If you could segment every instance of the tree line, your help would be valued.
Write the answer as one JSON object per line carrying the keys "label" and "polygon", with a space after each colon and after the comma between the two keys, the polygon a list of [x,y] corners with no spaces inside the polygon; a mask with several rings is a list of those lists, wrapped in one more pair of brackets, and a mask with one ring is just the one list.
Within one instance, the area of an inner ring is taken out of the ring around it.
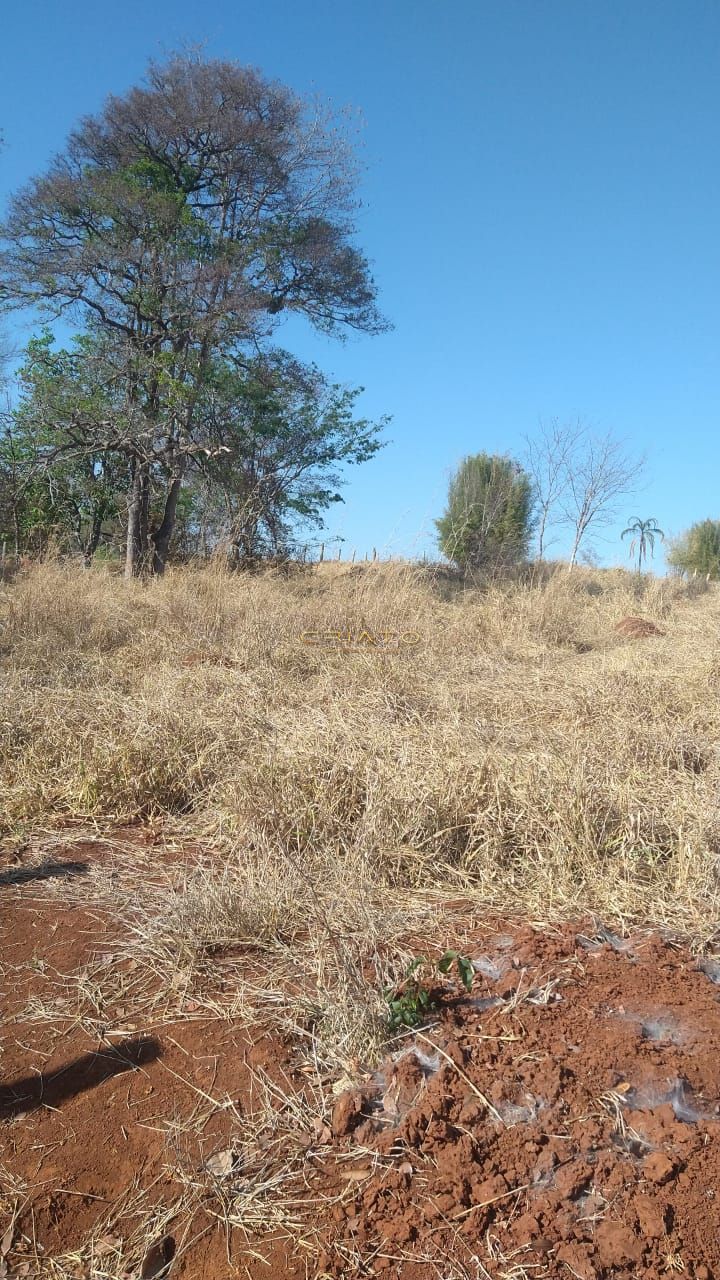
{"label": "tree line", "polygon": [[526,437],[522,459],[483,453],[464,458],[450,482],[446,512],[436,523],[442,553],[462,567],[495,571],[528,560],[533,537],[538,558],[543,560],[561,528],[570,537],[569,567],[575,566],[582,551],[591,555],[589,543],[596,532],[615,518],[619,501],[635,488],[645,461],[632,455],[612,433],[598,434],[580,419],[566,424],[556,419],[540,425],[536,435]]}
{"label": "tree line", "polygon": [[[324,334],[379,333],[389,327],[377,307],[377,289],[366,258],[354,242],[357,172],[347,133],[332,112],[238,63],[184,54],[150,65],[145,81],[80,122],[50,166],[13,196],[0,230],[0,312],[27,311],[40,322],[0,411],[0,542],[17,557],[58,545],[90,562],[100,551],[124,560],[126,576],[163,573],[170,553],[207,556],[221,548],[234,564],[293,554],[307,525],[319,526],[339,494],[345,467],[367,461],[378,451],[387,419],[373,422],[356,413],[361,388],[344,388],[276,343],[277,327],[286,316],[299,315]],[[522,459],[480,454],[465,459],[450,482],[447,509],[436,523],[441,552],[462,567],[496,570],[528,559],[532,538],[543,559],[561,526],[570,534],[569,566],[591,553],[592,539],[635,485],[644,464],[611,435],[554,420],[526,441]],[[669,562],[680,571],[719,576],[720,523],[705,520],[671,545]],[[662,531],[654,519],[635,517],[625,532],[641,569]],[[76,333],[56,341],[57,325]]]}
{"label": "tree line", "polygon": [[[558,535],[563,533],[570,546],[568,568],[575,566],[582,552],[592,562],[594,536],[617,517],[620,504],[635,490],[644,468],[644,459],[632,455],[612,433],[598,434],[579,419],[567,424],[557,420],[541,425],[535,436],[527,437],[522,458],[481,453],[465,457],[450,480],[446,510],[436,522],[440,550],[460,568],[495,573],[526,563],[533,553],[542,561]],[[705,519],[667,543],[666,559],[670,568],[681,575],[720,580],[720,521]],[[640,573],[653,555],[657,541],[666,542],[665,534],[655,517],[632,516],[620,536],[629,540],[629,553]]]}

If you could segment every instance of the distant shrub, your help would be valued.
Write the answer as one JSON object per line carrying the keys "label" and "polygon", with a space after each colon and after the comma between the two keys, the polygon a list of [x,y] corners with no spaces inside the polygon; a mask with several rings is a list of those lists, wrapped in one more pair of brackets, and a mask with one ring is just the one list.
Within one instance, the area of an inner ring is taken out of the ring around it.
{"label": "distant shrub", "polygon": [[676,572],[692,576],[695,573],[715,580],[720,578],[720,521],[707,519],[697,523],[671,542],[667,557],[668,563]]}
{"label": "distant shrub", "polygon": [[530,479],[519,463],[508,457],[482,453],[464,458],[450,483],[446,513],[436,522],[441,552],[463,568],[499,568],[519,563],[527,558],[529,543],[533,528],[533,491]]}

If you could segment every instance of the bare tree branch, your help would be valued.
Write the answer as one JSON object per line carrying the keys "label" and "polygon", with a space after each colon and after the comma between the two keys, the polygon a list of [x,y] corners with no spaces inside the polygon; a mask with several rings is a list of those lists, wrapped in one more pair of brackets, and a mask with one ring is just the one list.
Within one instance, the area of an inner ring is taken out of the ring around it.
{"label": "bare tree branch", "polygon": [[617,513],[618,500],[634,491],[645,464],[644,457],[634,458],[626,452],[624,444],[610,433],[599,437],[585,432],[579,439],[580,448],[571,454],[565,466],[566,484],[562,505],[564,516],[573,529],[573,541],[569,564],[570,569],[575,565],[581,545],[592,528],[609,523]]}
{"label": "bare tree branch", "polygon": [[548,543],[547,535],[550,528],[564,518],[560,505],[567,493],[569,477],[586,433],[586,429],[580,418],[565,424],[556,418],[546,422],[540,421],[538,436],[525,436],[526,449],[523,461],[532,480],[537,514],[537,555],[542,560]]}

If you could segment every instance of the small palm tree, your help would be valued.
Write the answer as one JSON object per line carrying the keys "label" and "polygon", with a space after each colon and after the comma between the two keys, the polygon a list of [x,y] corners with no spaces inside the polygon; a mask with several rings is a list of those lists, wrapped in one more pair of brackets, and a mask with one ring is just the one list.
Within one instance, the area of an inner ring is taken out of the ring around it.
{"label": "small palm tree", "polygon": [[641,572],[643,561],[647,561],[648,549],[653,556],[656,536],[664,540],[664,533],[653,516],[644,520],[638,517],[632,517],[628,526],[621,534],[621,538],[632,535],[632,540],[630,545],[629,554],[632,558],[637,548],[638,572]]}

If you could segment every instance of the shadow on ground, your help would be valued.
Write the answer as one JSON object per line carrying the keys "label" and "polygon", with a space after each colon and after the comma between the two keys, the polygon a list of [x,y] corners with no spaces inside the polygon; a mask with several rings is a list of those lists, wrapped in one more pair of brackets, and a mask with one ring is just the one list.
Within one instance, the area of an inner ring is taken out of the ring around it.
{"label": "shadow on ground", "polygon": [[83,1055],[52,1073],[31,1075],[0,1086],[0,1118],[7,1118],[44,1106],[56,1108],[64,1101],[98,1086],[116,1075],[137,1069],[159,1058],[161,1054],[160,1042],[152,1037],[136,1037],[124,1040],[116,1046]]}
{"label": "shadow on ground", "polygon": [[27,867],[6,867],[0,871],[0,886],[23,884],[38,880],[42,880],[87,874],[88,864],[80,861],[57,862],[50,859],[42,863]]}

